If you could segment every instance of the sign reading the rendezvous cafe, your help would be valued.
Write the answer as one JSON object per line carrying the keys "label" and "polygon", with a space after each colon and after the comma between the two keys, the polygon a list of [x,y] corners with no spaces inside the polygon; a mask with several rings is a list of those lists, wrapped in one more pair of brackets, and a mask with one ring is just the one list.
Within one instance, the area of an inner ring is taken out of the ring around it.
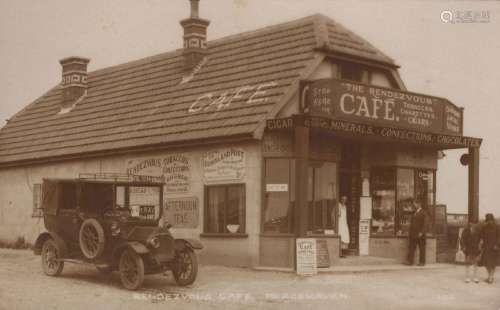
{"label": "sign reading the rendezvous cafe", "polygon": [[336,119],[361,123],[415,130],[420,131],[453,135],[462,135],[463,110],[445,99],[403,91],[336,79],[323,79],[312,81],[303,82],[301,91],[302,107],[305,114],[329,117]]}

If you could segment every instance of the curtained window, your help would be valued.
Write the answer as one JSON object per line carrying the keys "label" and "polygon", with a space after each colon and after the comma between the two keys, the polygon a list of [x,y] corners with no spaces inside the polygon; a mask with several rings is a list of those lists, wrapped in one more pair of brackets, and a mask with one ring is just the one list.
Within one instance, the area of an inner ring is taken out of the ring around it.
{"label": "curtained window", "polygon": [[234,184],[232,185],[226,185],[206,186],[205,220],[205,233],[245,233],[245,188],[244,184]]}

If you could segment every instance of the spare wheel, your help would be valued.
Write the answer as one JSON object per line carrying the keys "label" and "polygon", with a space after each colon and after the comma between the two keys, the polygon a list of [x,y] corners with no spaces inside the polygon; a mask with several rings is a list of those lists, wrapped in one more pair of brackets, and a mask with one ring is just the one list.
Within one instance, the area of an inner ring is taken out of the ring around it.
{"label": "spare wheel", "polygon": [[84,256],[89,259],[96,259],[103,253],[105,245],[105,238],[104,231],[102,225],[95,219],[91,218],[85,220],[82,224],[79,233],[79,240],[80,248]]}

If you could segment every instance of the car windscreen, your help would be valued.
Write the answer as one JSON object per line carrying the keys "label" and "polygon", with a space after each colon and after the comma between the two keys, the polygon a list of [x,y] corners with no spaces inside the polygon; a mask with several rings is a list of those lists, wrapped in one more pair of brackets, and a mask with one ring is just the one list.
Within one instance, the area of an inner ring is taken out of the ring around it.
{"label": "car windscreen", "polygon": [[138,218],[145,220],[157,220],[160,215],[160,188],[151,186],[129,186],[129,207],[131,215]]}

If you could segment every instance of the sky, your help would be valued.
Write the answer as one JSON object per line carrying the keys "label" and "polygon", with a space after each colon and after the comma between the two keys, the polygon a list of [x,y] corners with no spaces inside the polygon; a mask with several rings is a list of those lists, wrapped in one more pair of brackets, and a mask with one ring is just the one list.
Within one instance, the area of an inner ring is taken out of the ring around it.
{"label": "sky", "polygon": [[[379,1],[287,0],[200,0],[200,16],[211,21],[208,31],[209,40],[271,25],[318,13],[327,15],[363,37],[392,58],[401,66],[400,73],[408,90],[447,98],[457,105],[465,108],[464,135],[484,138],[480,159],[480,216],[488,212],[500,215],[500,200],[497,196],[500,176],[500,123],[497,119],[500,114],[500,103],[496,92],[500,85],[500,1],[425,1],[385,0]],[[180,48],[182,44],[182,29],[178,22],[189,15],[189,0],[88,0],[84,1],[62,0],[0,0],[0,126],[5,125],[4,121],[59,82],[61,75],[60,59],[75,55],[91,58],[90,71]],[[467,167],[460,165],[459,158],[466,150],[446,152],[446,157],[438,162],[437,203],[447,204],[448,212],[467,213]],[[463,14],[488,14],[488,22],[452,23],[442,11]]]}

